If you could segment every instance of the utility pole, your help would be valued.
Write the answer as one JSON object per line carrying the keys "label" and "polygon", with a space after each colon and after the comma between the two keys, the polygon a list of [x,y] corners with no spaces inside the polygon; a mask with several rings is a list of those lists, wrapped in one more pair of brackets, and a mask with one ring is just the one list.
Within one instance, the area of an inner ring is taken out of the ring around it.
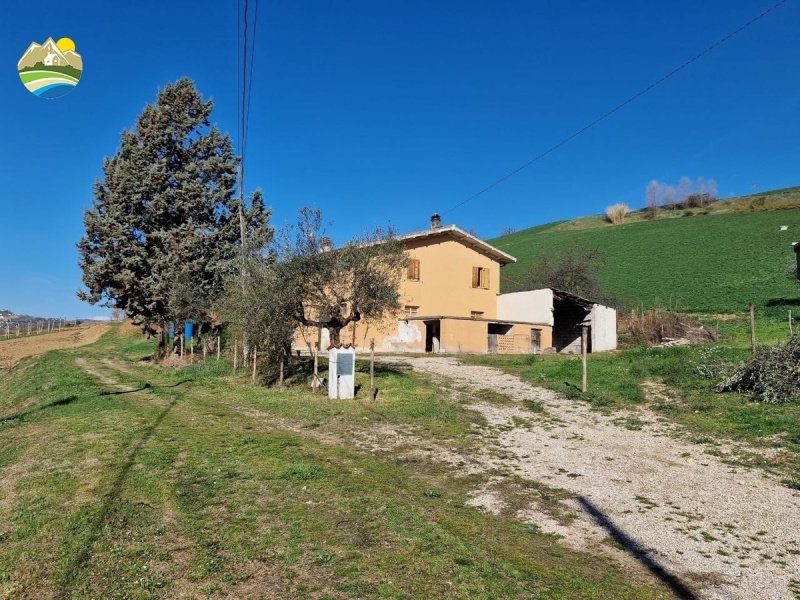
{"label": "utility pole", "polygon": [[239,186],[239,204],[238,208],[240,229],[240,236],[241,246],[244,247],[246,242],[246,227],[244,213],[244,203],[243,180],[244,182],[243,155],[240,161],[238,172]]}

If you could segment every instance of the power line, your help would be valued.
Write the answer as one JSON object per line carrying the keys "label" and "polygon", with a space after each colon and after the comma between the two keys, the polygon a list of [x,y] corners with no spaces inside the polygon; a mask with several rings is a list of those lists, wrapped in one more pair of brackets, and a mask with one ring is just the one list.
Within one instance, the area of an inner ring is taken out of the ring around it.
{"label": "power line", "polygon": [[244,215],[244,195],[245,167],[249,127],[249,119],[252,93],[253,71],[259,1],[255,0],[254,18],[252,28],[252,40],[248,44],[248,37],[250,30],[248,18],[250,12],[249,5],[249,0],[244,0],[244,6],[242,12],[240,0],[237,0],[237,123],[238,127],[237,140],[240,155],[239,172],[239,217],[241,241],[244,246],[246,235],[246,227]]}
{"label": "power line", "polygon": [[482,189],[448,209],[448,213],[455,210],[494,188],[557,150],[600,123],[606,120],[625,107],[632,103],[707,55],[787,2],[789,0],[779,0],[771,6],[736,29],[716,41],[712,44],[625,100],[558,142],[532,158],[520,166],[500,177]]}
{"label": "power line", "polygon": [[255,0],[255,6],[253,22],[253,32],[250,53],[250,61],[247,88],[247,95],[244,119],[244,128],[242,146],[242,159],[244,162],[244,157],[246,153],[248,138],[251,101],[252,95],[252,87],[256,39],[258,16],[259,0]]}
{"label": "power line", "polygon": [[237,110],[237,147],[241,148],[241,121],[242,117],[240,108],[239,99],[242,93],[241,88],[241,64],[242,60],[241,39],[241,30],[240,26],[241,22],[241,0],[237,0],[236,28],[237,34],[237,64],[236,68],[237,88],[236,102]]}
{"label": "power line", "polygon": [[244,0],[243,27],[243,51],[242,49],[243,58],[241,78],[242,85],[241,89],[240,122],[241,137],[240,144],[240,151],[242,163],[240,167],[243,173],[244,167],[244,157],[245,153],[243,144],[245,140],[245,123],[246,115],[245,110],[247,93],[247,60],[248,38],[248,13],[249,11],[248,0]]}

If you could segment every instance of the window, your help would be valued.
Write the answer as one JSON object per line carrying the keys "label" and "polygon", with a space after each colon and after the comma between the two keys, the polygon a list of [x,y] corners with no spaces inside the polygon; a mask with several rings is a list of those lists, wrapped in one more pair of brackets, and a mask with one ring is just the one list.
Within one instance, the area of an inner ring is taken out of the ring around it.
{"label": "window", "polygon": [[482,318],[484,314],[484,312],[482,311],[471,311],[471,318]]}
{"label": "window", "polygon": [[482,267],[473,267],[472,272],[472,287],[475,288],[489,289],[489,269]]}
{"label": "window", "polygon": [[419,312],[419,306],[406,305],[405,308],[405,312],[407,317],[410,317],[417,316]]}
{"label": "window", "polygon": [[419,259],[410,259],[408,263],[407,270],[407,279],[413,281],[420,281],[420,263]]}

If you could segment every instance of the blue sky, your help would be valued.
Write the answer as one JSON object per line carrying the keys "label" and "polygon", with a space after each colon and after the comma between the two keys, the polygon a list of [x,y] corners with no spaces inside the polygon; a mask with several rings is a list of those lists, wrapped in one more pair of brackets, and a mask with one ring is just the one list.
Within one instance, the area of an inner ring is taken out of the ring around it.
{"label": "blue sky", "polygon": [[[699,2],[505,1],[386,0],[342,1],[261,0],[256,51],[246,188],[263,187],[278,226],[291,220],[300,205],[320,206],[337,241],[389,222],[400,231],[423,229],[433,211],[488,238],[507,226],[522,227],[599,211],[618,200],[641,206],[649,179],[676,183],[681,176],[714,178],[722,197],[800,184],[799,55],[796,39],[800,3],[791,1],[688,69],[557,152],[457,210],[449,209],[635,92],[771,5],[762,0]],[[164,83],[189,75],[216,104],[214,120],[236,139],[236,1],[41,2],[4,4],[0,29],[0,129],[0,308],[69,317],[107,314],[107,310],[83,304],[74,296],[81,283],[75,244],[82,234],[82,211],[91,204],[93,182],[99,175],[103,157],[115,153],[120,136]],[[74,38],[86,68],[79,87],[67,97],[47,101],[29,95],[17,78],[15,63],[31,41],[42,42],[47,36]]]}

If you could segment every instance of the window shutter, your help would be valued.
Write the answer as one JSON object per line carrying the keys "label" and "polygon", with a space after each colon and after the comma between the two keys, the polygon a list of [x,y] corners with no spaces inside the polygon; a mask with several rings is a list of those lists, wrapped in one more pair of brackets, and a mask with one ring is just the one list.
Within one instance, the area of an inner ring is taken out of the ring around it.
{"label": "window shutter", "polygon": [[410,259],[408,264],[407,271],[407,279],[419,281],[419,266],[420,262],[419,259]]}
{"label": "window shutter", "polygon": [[472,270],[472,288],[476,288],[480,287],[480,272],[478,267],[473,267]]}
{"label": "window shutter", "polygon": [[482,274],[484,275],[482,288],[486,289],[490,289],[490,271],[488,268],[484,268],[483,270],[482,268]]}

